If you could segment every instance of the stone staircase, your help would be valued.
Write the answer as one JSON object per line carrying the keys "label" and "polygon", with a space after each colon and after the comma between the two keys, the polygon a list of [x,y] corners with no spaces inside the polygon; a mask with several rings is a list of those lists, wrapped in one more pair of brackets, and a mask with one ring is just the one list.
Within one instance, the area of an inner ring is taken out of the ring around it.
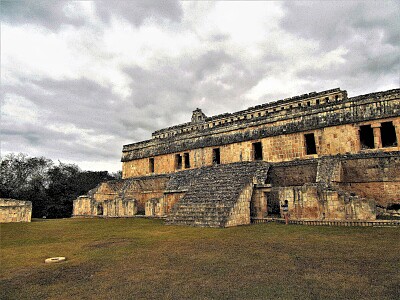
{"label": "stone staircase", "polygon": [[[185,195],[173,208],[166,220],[166,224],[199,226],[206,227],[226,227],[229,220],[232,223],[233,214],[241,213],[246,215],[246,202],[243,209],[238,208],[239,200],[243,200],[248,201],[248,209],[254,183],[259,183],[256,181],[264,181],[267,175],[269,164],[264,162],[242,162],[237,163],[207,167],[189,171],[184,171],[177,173],[177,177],[182,178],[182,174],[191,179],[185,183],[187,191]],[[248,210],[248,219],[250,223],[250,214]],[[174,183],[174,177],[170,180]],[[183,174],[183,172],[188,172],[187,174]],[[179,189],[176,185],[174,188]]]}

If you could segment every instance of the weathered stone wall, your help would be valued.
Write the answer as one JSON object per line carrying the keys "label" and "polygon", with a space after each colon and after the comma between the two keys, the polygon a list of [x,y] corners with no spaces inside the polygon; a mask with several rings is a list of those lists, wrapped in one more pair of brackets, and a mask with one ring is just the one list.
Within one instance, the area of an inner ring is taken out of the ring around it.
{"label": "weathered stone wall", "polygon": [[148,216],[164,216],[166,211],[166,207],[165,198],[163,197],[159,198],[153,198],[146,202],[145,215]]}
{"label": "weathered stone wall", "polygon": [[[103,213],[104,214],[97,214],[112,217],[128,217],[136,215],[138,210],[136,200],[134,199],[129,199],[131,200],[126,199],[122,199],[116,198],[118,199],[106,200],[102,203]],[[99,207],[100,204],[99,203],[97,207]]]}
{"label": "weathered stone wall", "polygon": [[374,157],[361,157],[344,160],[341,163],[343,175],[339,183],[337,183],[338,187],[346,191],[351,192],[363,197],[373,198],[379,206],[386,207],[395,204],[400,204],[400,153],[393,153],[391,156],[387,155],[379,154]]}
{"label": "weathered stone wall", "polygon": [[[286,197],[297,200],[293,213],[297,219],[308,218],[314,218],[319,219],[324,217],[335,219],[371,219],[376,210],[372,207],[376,204],[383,208],[400,203],[400,179],[400,156],[398,152],[385,152],[377,153],[365,152],[361,154],[328,156],[317,159],[313,159],[272,164],[269,171],[267,183],[272,186],[272,190],[268,191],[268,185],[254,190],[252,201],[252,216],[260,218],[267,216],[267,207],[270,201],[283,201]],[[318,189],[309,185],[317,182]],[[277,189],[282,186],[283,190]]]}
{"label": "weathered stone wall", "polygon": [[145,214],[146,202],[152,199],[163,197],[169,177],[165,175],[156,175],[154,176],[139,178],[134,178],[104,182],[94,189],[90,191],[87,196],[79,196],[74,202],[73,216],[77,216],[131,216],[137,214]]}
{"label": "weathered stone wall", "polygon": [[93,203],[96,201],[92,200],[89,196],[79,196],[78,198],[73,201],[73,216],[86,216],[97,215],[97,211],[96,214],[93,210]]}
{"label": "weathered stone wall", "polygon": [[[382,146],[379,129],[382,122],[392,122],[396,128],[397,140],[400,134],[400,115],[399,90],[384,92],[351,98],[342,97],[337,102],[330,98],[330,102],[319,105],[306,100],[301,101],[310,102],[310,106],[290,107],[289,102],[284,104],[284,110],[278,108],[273,112],[257,114],[244,111],[237,113],[243,117],[230,118],[223,116],[221,121],[211,118],[216,125],[199,127],[197,124],[193,130],[186,132],[175,131],[174,135],[124,146],[122,159],[123,163],[123,178],[146,175],[151,173],[149,158],[154,157],[154,174],[177,172],[175,154],[189,153],[190,161],[190,168],[197,168],[212,164],[212,149],[217,147],[221,150],[221,164],[242,161],[250,161],[254,159],[254,155],[252,147],[252,142],[261,142],[263,146],[263,160],[274,162],[286,161],[328,155],[351,153],[357,153],[361,151],[400,151],[399,143],[390,147]],[[361,125],[371,125],[374,129],[375,148],[364,150],[360,142],[359,130]],[[304,134],[314,133],[316,154],[307,154]]]}
{"label": "weathered stone wall", "polygon": [[261,218],[266,217],[267,215],[267,199],[265,195],[264,190],[256,188],[254,188],[253,191],[250,204],[250,217]]}
{"label": "weathered stone wall", "polygon": [[267,182],[273,186],[299,186],[308,183],[315,183],[316,181],[317,170],[318,162],[317,160],[307,160],[305,161],[297,161],[285,163],[273,164],[270,169],[268,176]]}
{"label": "weathered stone wall", "polygon": [[165,215],[170,213],[171,211],[171,210],[176,203],[180,201],[185,194],[184,192],[168,192],[164,194],[165,209],[164,213]]}
{"label": "weathered stone wall", "polygon": [[32,202],[5,198],[0,198],[0,223],[19,222],[31,222],[32,208]]}
{"label": "weathered stone wall", "polygon": [[[180,154],[189,153],[190,163],[190,169],[197,168],[213,164],[213,149],[217,147],[220,151],[221,164],[233,163],[243,161],[254,161],[253,143],[258,142],[262,143],[263,161],[274,162],[289,161],[297,159],[308,159],[328,155],[368,152],[385,151],[396,151],[400,150],[400,146],[392,147],[385,147],[363,150],[361,148],[359,137],[359,124],[347,124],[291,134],[285,134],[243,142],[235,143],[212,147],[207,147],[189,150],[156,156],[154,158],[155,174],[166,173],[172,173],[177,171],[175,159],[176,154]],[[147,175],[151,174],[149,167],[149,158],[142,158],[130,161],[123,162],[123,177],[126,178]],[[317,154],[307,154],[304,134],[314,133]],[[378,120],[380,123],[393,121],[394,118]],[[182,170],[186,169],[182,164]],[[251,128],[246,130],[250,132]]]}
{"label": "weathered stone wall", "polygon": [[237,201],[231,210],[230,214],[226,223],[224,227],[229,227],[243,225],[250,224],[250,201],[252,197],[253,191],[253,183],[250,183],[242,190],[239,196]]}
{"label": "weathered stone wall", "polygon": [[333,190],[329,190],[322,186],[315,184],[309,184],[299,187],[283,187],[273,188],[277,193],[281,204],[283,204],[284,200],[288,200],[289,204],[289,208],[290,218],[298,220],[305,219],[318,219],[341,220],[373,220],[376,218],[375,203],[373,200],[362,198],[357,196],[353,196]]}

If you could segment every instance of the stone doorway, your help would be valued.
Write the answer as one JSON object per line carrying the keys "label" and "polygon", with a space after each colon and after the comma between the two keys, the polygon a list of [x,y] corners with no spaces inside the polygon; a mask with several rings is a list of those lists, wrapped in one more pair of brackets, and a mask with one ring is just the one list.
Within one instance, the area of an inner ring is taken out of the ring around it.
{"label": "stone doorway", "polygon": [[280,207],[279,198],[277,194],[278,193],[270,192],[265,192],[264,194],[265,200],[267,204],[267,216],[270,217],[280,217]]}
{"label": "stone doorway", "polygon": [[99,203],[97,207],[97,215],[103,215],[103,204],[101,203]]}

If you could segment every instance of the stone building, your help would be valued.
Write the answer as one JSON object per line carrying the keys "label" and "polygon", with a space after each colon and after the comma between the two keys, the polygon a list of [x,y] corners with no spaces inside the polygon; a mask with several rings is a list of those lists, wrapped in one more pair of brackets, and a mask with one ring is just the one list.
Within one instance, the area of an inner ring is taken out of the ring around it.
{"label": "stone building", "polygon": [[400,206],[400,161],[398,140],[400,136],[400,89],[391,90],[348,98],[346,91],[338,88],[321,92],[314,92],[249,108],[242,111],[207,117],[199,108],[194,111],[190,122],[155,131],[150,140],[124,145],[122,153],[122,180],[106,182],[74,201],[74,215],[131,216],[138,214],[167,216],[167,224],[180,224],[221,227],[249,224],[252,217],[280,216],[280,203],[289,199],[289,210],[293,219],[374,220],[379,209],[389,210]]}
{"label": "stone building", "polygon": [[12,199],[4,198],[0,198],[0,223],[19,222],[31,222],[32,208],[32,203],[29,201],[24,201]]}

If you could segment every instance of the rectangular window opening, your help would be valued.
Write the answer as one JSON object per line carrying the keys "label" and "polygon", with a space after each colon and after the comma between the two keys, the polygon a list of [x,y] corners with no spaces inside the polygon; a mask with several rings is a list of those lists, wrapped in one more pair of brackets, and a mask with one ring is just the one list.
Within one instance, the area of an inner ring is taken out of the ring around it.
{"label": "rectangular window opening", "polygon": [[175,157],[175,169],[182,169],[182,156],[180,154],[176,154]]}
{"label": "rectangular window opening", "polygon": [[155,168],[154,167],[154,158],[149,158],[149,171],[150,173],[154,173]]}
{"label": "rectangular window opening", "polygon": [[373,130],[371,126],[372,125],[362,125],[364,126],[360,126],[360,132],[359,130],[360,135],[360,139],[361,149],[373,149],[374,147],[374,139]]}
{"label": "rectangular window opening", "polygon": [[257,142],[252,144],[253,150],[253,160],[262,160],[263,158],[262,148],[262,144],[261,142]]}
{"label": "rectangular window opening", "polygon": [[220,150],[219,148],[215,148],[214,150],[213,148],[213,164],[220,164]]}
{"label": "rectangular window opening", "polygon": [[189,153],[184,153],[184,162],[185,168],[190,168],[190,162]]}
{"label": "rectangular window opening", "polygon": [[317,154],[316,145],[315,140],[314,133],[309,133],[311,134],[306,134],[304,135],[305,139],[306,149],[306,154],[308,155]]}
{"label": "rectangular window opening", "polygon": [[395,128],[392,122],[385,122],[381,124],[381,129],[380,127],[381,133],[382,147],[393,147],[397,146],[397,140]]}

